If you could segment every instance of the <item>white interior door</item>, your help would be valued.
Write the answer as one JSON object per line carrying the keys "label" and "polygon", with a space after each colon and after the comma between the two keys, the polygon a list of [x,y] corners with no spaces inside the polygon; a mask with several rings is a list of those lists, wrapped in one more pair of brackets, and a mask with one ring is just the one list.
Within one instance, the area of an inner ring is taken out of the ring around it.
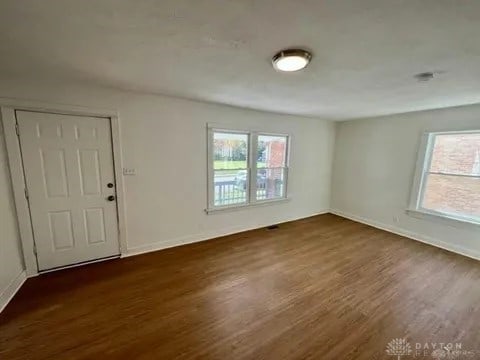
{"label": "white interior door", "polygon": [[115,184],[110,122],[108,118],[100,118],[21,111],[16,111],[23,162],[39,271],[112,256],[119,254],[118,231]]}

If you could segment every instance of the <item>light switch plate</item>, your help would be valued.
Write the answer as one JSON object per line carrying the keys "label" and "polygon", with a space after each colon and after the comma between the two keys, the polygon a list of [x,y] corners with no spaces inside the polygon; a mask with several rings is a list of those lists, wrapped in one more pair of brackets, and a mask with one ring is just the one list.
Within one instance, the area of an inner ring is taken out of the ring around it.
{"label": "light switch plate", "polygon": [[123,168],[123,175],[125,176],[132,175],[136,175],[136,169],[134,168]]}

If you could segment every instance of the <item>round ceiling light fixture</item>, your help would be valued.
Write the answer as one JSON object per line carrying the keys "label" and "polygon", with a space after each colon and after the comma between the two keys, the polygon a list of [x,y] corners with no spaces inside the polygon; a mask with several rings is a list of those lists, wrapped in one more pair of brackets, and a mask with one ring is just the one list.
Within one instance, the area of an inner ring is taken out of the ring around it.
{"label": "round ceiling light fixture", "polygon": [[305,50],[301,49],[287,49],[279,52],[272,58],[272,63],[274,68],[279,71],[286,72],[293,72],[301,70],[305,68],[309,63],[311,61],[312,55],[311,53]]}

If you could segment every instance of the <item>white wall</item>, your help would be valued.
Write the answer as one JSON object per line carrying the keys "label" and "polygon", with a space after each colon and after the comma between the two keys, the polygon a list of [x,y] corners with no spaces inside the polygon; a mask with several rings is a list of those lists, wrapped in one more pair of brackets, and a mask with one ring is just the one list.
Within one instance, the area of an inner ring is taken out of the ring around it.
{"label": "white wall", "polygon": [[[330,186],[335,127],[333,123],[317,119],[273,114],[172,98],[77,85],[33,84],[5,81],[0,84],[0,97],[14,98],[118,110],[120,119],[123,160],[124,167],[136,168],[137,176],[125,176],[127,215],[127,237],[129,254],[188,242],[304,217],[327,211],[330,206]],[[205,214],[207,181],[206,168],[206,127],[209,122],[292,134],[291,169],[289,180],[289,194],[293,200],[288,202],[208,215]]]}
{"label": "white wall", "polygon": [[[480,231],[472,227],[467,229],[411,217],[405,213],[408,205],[420,140],[423,132],[439,130],[480,129],[480,105],[426,111],[383,117],[342,122],[337,125],[332,193],[332,208],[334,212],[381,227],[480,259]],[[398,222],[394,221],[394,217],[398,217]]]}
{"label": "white wall", "polygon": [[23,270],[23,256],[21,252],[20,241],[18,232],[17,221],[13,199],[5,145],[4,146],[3,128],[0,124],[0,312],[18,287],[23,281],[25,277]]}

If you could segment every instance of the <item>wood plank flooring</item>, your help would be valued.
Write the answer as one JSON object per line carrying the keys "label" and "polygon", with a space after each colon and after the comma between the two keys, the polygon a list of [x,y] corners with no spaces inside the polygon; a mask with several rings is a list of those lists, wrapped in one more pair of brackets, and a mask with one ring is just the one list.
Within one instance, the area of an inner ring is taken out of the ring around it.
{"label": "wood plank flooring", "polygon": [[461,343],[464,350],[477,351],[471,358],[480,358],[480,262],[457,255],[329,214],[283,224],[276,230],[261,229],[139,256],[66,270],[29,279],[0,317],[0,359],[228,359],[398,359],[385,353],[387,343],[394,338],[407,338],[415,352],[415,343]]}

